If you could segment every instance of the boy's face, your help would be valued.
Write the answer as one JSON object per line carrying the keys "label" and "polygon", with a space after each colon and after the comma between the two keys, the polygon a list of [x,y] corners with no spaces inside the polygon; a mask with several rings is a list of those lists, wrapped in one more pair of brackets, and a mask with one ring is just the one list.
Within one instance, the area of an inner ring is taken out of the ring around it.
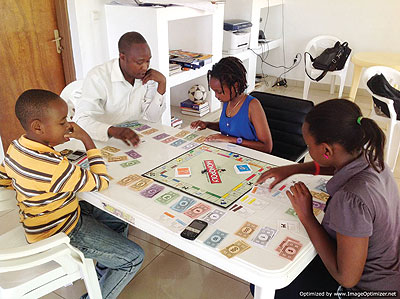
{"label": "boy's face", "polygon": [[64,137],[70,131],[71,127],[67,120],[68,108],[66,103],[61,99],[54,101],[50,102],[46,113],[41,121],[43,128],[43,132],[42,136],[43,143],[53,147],[54,146],[61,144],[69,140],[68,138]]}

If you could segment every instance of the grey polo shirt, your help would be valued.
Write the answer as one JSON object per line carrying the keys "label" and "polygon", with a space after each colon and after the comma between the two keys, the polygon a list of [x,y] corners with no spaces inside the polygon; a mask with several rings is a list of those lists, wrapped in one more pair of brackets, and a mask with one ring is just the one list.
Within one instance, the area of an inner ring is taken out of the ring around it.
{"label": "grey polo shirt", "polygon": [[[380,173],[376,172],[367,162],[363,155],[336,172],[327,184],[327,191],[331,197],[328,203],[322,225],[331,237],[336,239],[336,232],[346,236],[359,237],[369,237],[368,254],[362,277],[354,289],[369,290],[395,290],[400,291],[400,199],[397,185],[388,166]],[[354,255],[359,254],[354,251]]]}

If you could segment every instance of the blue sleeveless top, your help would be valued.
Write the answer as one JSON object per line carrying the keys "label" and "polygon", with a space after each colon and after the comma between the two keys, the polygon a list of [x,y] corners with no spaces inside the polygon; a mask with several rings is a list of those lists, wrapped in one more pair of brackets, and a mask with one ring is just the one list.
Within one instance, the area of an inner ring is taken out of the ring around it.
{"label": "blue sleeveless top", "polygon": [[249,118],[249,105],[251,101],[255,98],[249,95],[248,95],[245,100],[240,109],[233,117],[226,117],[226,109],[229,102],[225,102],[223,105],[222,112],[220,117],[219,124],[220,132],[225,135],[237,137],[252,141],[258,141],[255,129]]}

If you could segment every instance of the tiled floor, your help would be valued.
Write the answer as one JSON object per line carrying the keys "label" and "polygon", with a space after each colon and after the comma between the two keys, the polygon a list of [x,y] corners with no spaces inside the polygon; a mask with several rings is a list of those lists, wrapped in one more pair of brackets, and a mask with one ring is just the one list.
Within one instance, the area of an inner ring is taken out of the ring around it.
{"label": "tiled floor", "polygon": [[[194,257],[183,252],[176,248],[137,229],[131,227],[129,237],[143,247],[146,254],[144,264],[140,271],[118,298],[125,299],[135,298],[142,299],[152,299],[156,298],[165,299],[195,299],[199,298],[238,299],[248,299],[253,298],[249,291],[248,283]],[[60,289],[44,297],[48,299],[59,299],[63,298],[74,299],[86,292],[83,281],[79,281],[72,286]],[[266,88],[263,84],[258,90],[302,98],[302,87],[284,87]],[[1,224],[0,233],[7,231],[7,227],[12,227],[17,220],[17,211],[0,214],[0,220]],[[328,91],[314,89],[309,92],[309,98],[317,103],[332,97]],[[358,96],[356,101],[367,115],[370,104],[369,97]],[[400,167],[396,166],[395,176],[400,184]],[[209,121],[218,119],[218,113],[208,115]],[[184,124],[190,123],[190,118]],[[5,222],[7,226],[3,226]]]}

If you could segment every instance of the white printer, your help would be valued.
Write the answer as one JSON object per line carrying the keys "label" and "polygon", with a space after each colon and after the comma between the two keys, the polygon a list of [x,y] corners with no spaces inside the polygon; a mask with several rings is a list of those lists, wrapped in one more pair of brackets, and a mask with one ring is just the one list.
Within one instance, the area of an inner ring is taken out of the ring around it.
{"label": "white printer", "polygon": [[232,19],[230,20],[225,20],[224,23],[223,48],[223,53],[229,55],[238,53],[244,51],[248,48],[250,39],[250,27],[252,26],[251,22],[245,20],[237,19]]}

